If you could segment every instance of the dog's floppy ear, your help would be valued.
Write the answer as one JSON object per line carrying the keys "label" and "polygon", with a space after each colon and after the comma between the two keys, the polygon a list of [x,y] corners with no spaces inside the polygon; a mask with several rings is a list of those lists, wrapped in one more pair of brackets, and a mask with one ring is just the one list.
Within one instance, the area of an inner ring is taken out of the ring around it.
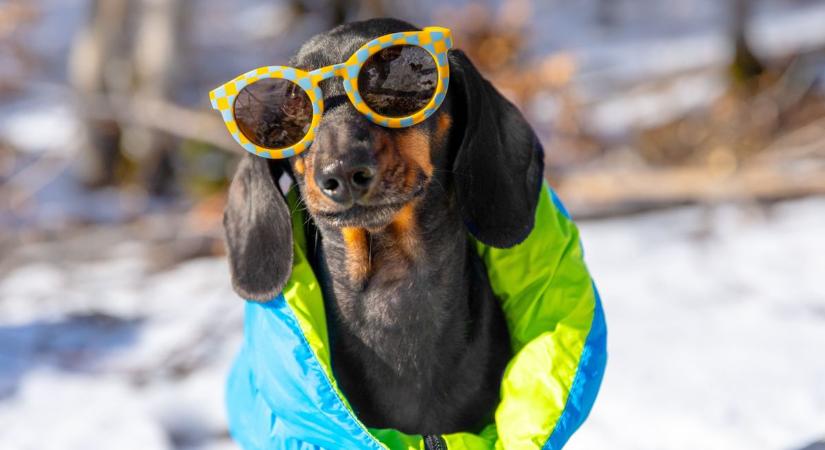
{"label": "dog's floppy ear", "polygon": [[533,227],[535,210],[543,179],[543,150],[534,132],[517,108],[500,94],[478,71],[463,52],[453,49],[449,54],[450,70],[450,86],[459,118],[457,125],[465,127],[458,130],[460,143],[453,162],[457,199],[466,226],[477,239],[488,245],[501,248],[511,247],[524,240]]}
{"label": "dog's floppy ear", "polygon": [[258,301],[268,301],[280,293],[290,276],[293,259],[291,217],[285,200],[277,184],[284,171],[282,164],[248,154],[240,163],[232,182],[224,215],[224,223],[233,288],[242,298]]}

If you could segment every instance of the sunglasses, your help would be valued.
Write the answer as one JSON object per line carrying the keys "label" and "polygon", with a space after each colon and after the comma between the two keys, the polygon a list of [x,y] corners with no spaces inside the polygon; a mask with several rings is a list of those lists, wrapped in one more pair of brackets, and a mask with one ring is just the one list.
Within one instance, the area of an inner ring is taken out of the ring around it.
{"label": "sunglasses", "polygon": [[391,128],[404,128],[422,122],[436,111],[445,97],[449,80],[449,68],[447,53],[452,46],[451,31],[440,27],[427,27],[420,31],[394,33],[377,38],[360,47],[347,61],[307,72],[295,68],[280,66],[261,67],[241,75],[210,92],[210,97],[213,108],[220,111],[227,128],[237,142],[250,153],[273,159],[287,158],[301,153],[311,145],[323,114],[323,94],[318,84],[323,80],[336,77],[342,78],[346,94],[356,110],[376,124]]}

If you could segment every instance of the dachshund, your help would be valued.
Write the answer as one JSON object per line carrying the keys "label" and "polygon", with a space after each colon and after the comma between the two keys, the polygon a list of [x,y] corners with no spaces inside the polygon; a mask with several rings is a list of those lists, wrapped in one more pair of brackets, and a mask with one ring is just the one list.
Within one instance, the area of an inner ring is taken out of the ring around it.
{"label": "dachshund", "polygon": [[[276,297],[290,277],[293,258],[291,214],[278,183],[285,174],[300,191],[300,206],[309,213],[306,228],[308,259],[318,279],[327,313],[334,377],[360,420],[369,427],[392,428],[411,434],[435,435],[463,431],[476,431],[493,420],[504,369],[512,354],[505,319],[475,242],[504,249],[520,243],[531,231],[543,178],[543,148],[521,112],[486,81],[461,50],[449,50],[449,88],[441,107],[422,123],[405,128],[387,128],[368,121],[347,99],[340,78],[321,81],[325,110],[312,145],[307,151],[282,161],[246,155],[239,164],[230,187],[224,220],[232,283],[239,296],[252,301],[268,301]],[[390,33],[418,30],[414,25],[395,19],[374,19],[339,26],[306,42],[291,60],[291,65],[306,71],[342,62],[367,41]]]}

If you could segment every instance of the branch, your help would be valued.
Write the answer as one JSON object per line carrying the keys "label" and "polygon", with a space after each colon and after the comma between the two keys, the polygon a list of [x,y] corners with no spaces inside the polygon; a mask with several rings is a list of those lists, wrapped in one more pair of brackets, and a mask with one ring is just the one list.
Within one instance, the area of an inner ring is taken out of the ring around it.
{"label": "branch", "polygon": [[66,84],[42,82],[28,83],[34,87],[60,91],[69,98],[77,107],[78,112],[88,119],[103,120],[113,120],[122,125],[140,126],[161,131],[182,139],[190,139],[209,144],[222,150],[239,155],[244,152],[227,131],[220,114],[209,111],[182,106],[161,98],[140,98],[123,94],[79,93]]}

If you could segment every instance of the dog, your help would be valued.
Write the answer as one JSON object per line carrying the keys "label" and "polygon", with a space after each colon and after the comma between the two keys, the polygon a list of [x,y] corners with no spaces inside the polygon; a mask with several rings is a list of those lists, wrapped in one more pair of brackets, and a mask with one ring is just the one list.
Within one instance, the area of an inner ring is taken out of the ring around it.
{"label": "dog", "polygon": [[[450,85],[441,107],[426,120],[409,128],[386,128],[368,121],[347,99],[340,78],[321,82],[325,111],[311,148],[287,160],[271,160],[248,154],[240,163],[230,187],[224,221],[233,288],[242,298],[266,302],[277,296],[289,278],[293,258],[291,212],[278,186],[282,176],[288,176],[300,190],[300,207],[307,210],[308,259],[319,281],[327,313],[334,375],[360,421],[372,428],[392,428],[408,433],[434,435],[479,429],[492,421],[504,368],[512,355],[506,323],[474,241],[502,249],[520,243],[531,231],[543,176],[543,148],[521,112],[486,81],[461,50],[449,51]],[[392,33],[419,29],[396,19],[375,19],[342,25],[308,40],[291,60],[289,65],[308,71],[344,61],[366,41]]]}

